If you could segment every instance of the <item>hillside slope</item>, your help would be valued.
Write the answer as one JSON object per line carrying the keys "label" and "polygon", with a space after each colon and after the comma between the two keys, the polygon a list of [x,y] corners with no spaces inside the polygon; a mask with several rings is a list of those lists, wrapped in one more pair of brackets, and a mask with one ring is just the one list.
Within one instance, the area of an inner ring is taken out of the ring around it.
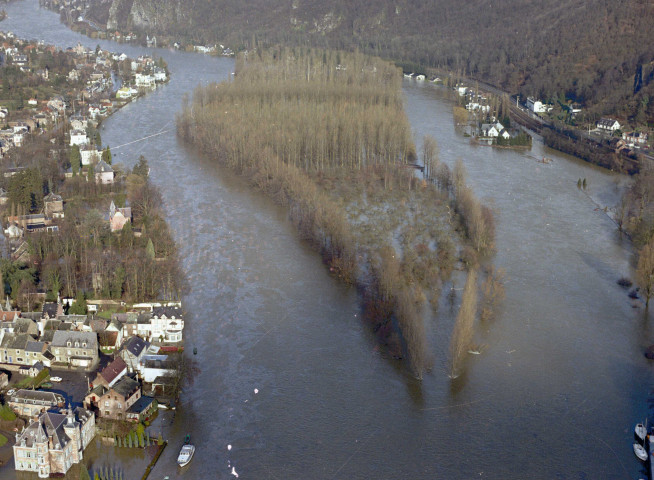
{"label": "hillside slope", "polygon": [[95,0],[95,17],[107,22],[111,28],[131,29],[175,36],[188,41],[208,43],[218,42],[250,48],[253,42],[356,48],[409,64],[447,68],[489,82],[510,92],[538,96],[549,101],[566,97],[592,107],[593,116],[615,112],[640,123],[654,122],[654,43],[650,38],[654,22],[654,0],[470,0],[463,2],[452,0],[381,0],[373,2],[364,0]]}

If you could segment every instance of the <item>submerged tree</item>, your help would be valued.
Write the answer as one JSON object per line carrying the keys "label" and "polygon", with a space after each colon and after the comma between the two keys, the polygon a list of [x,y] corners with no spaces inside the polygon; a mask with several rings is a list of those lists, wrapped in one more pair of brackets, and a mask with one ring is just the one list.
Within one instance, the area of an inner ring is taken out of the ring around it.
{"label": "submerged tree", "polygon": [[474,270],[469,270],[462,297],[462,302],[455,323],[450,344],[450,378],[456,378],[461,374],[465,357],[470,347],[474,331],[474,323],[477,311],[477,272]]}
{"label": "submerged tree", "polygon": [[649,300],[654,294],[654,239],[651,239],[640,251],[636,274],[637,283],[640,284],[641,292],[645,298],[646,304],[646,308],[648,308]]}

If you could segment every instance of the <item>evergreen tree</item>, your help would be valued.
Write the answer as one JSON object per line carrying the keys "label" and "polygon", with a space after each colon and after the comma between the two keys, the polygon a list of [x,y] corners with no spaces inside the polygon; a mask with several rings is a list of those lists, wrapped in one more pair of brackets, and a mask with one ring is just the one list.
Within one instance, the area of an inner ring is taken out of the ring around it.
{"label": "evergreen tree", "polygon": [[146,246],[146,254],[149,259],[154,260],[155,258],[155,252],[152,240],[150,237]]}
{"label": "evergreen tree", "polygon": [[108,164],[111,165],[112,163],[112,155],[109,146],[107,146],[103,152],[102,155],[102,160]]}
{"label": "evergreen tree", "polygon": [[78,145],[73,145],[70,152],[70,160],[73,176],[77,176],[81,165],[81,153]]}

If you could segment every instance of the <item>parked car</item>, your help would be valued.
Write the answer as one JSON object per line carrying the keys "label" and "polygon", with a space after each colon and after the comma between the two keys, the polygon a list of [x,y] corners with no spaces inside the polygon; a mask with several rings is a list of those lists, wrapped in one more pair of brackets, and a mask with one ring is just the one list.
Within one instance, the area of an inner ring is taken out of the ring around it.
{"label": "parked car", "polygon": [[55,377],[50,377],[50,381],[55,382],[61,382],[62,380],[62,378],[57,376],[53,376]]}
{"label": "parked car", "polygon": [[7,392],[7,396],[9,396],[13,395],[16,391],[15,389],[11,389]]}

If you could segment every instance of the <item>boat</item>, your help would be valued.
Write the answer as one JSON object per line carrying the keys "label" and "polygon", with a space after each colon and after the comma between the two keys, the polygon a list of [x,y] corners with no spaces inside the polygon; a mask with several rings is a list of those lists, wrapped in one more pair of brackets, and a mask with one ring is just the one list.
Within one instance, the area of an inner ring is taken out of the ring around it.
{"label": "boat", "polygon": [[190,434],[187,434],[185,437],[184,441],[184,445],[189,445],[190,443]]}
{"label": "boat", "polygon": [[638,423],[635,427],[634,432],[637,438],[642,442],[644,442],[647,434],[647,430],[645,426],[641,423]]}
{"label": "boat", "polygon": [[194,454],[195,450],[194,446],[190,444],[183,444],[182,448],[178,457],[177,462],[180,467],[183,467],[189,464]]}
{"label": "boat", "polygon": [[644,447],[638,443],[635,442],[633,445],[633,449],[636,456],[643,462],[647,460],[648,456],[648,455]]}

